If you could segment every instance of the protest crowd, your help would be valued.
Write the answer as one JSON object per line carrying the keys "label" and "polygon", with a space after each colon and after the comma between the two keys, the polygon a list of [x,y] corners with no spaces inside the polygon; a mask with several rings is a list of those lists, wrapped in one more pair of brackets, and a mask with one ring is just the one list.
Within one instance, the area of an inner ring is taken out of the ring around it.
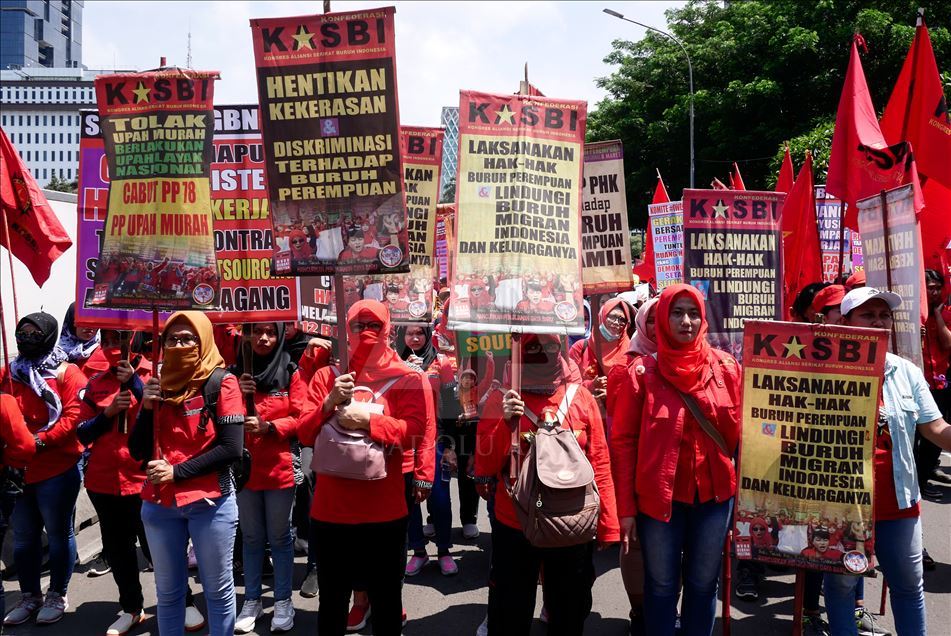
{"label": "protest crowd", "polygon": [[[546,97],[525,79],[516,95],[460,91],[458,186],[453,205],[438,206],[443,130],[400,125],[396,93],[393,7],[370,11],[251,20],[259,104],[214,105],[215,72],[173,68],[96,77],[97,111],[83,112],[76,298],[62,318],[13,300],[14,337],[0,372],[0,545],[10,530],[18,594],[0,595],[0,631],[57,623],[67,614],[77,559],[75,512],[83,488],[95,510],[103,548],[96,574],[114,577],[117,617],[111,625],[84,625],[81,632],[125,636],[153,626],[163,636],[207,629],[213,636],[295,630],[296,607],[315,608],[321,636],[360,632],[396,636],[415,619],[406,612],[404,582],[427,568],[450,578],[461,570],[452,536],[474,543],[486,518],[491,531],[485,614],[478,636],[527,636],[537,616],[554,636],[580,636],[595,604],[596,561],[619,568],[633,636],[711,636],[719,620],[728,634],[731,604],[757,601],[771,570],[796,572],[794,633],[809,636],[886,636],[865,594],[865,577],[883,576],[897,636],[927,636],[948,626],[926,626],[925,578],[936,566],[922,537],[922,499],[940,500],[951,479],[940,454],[951,449],[951,287],[947,257],[951,238],[932,231],[940,208],[927,184],[951,184],[948,156],[935,152],[928,137],[947,123],[921,124],[909,77],[931,46],[920,19],[902,85],[907,98],[876,121],[854,40],[825,185],[815,186],[810,152],[795,179],[788,146],[774,191],[746,189],[735,162],[729,179],[671,200],[659,175],[640,260],[632,258],[621,141],[585,142],[586,102]],[[3,132],[3,246],[43,285],[56,258],[73,245]],[[225,175],[254,169],[260,178],[225,187]],[[294,577],[295,555],[306,555],[306,576]],[[895,113],[904,110],[901,138],[893,138]]]}

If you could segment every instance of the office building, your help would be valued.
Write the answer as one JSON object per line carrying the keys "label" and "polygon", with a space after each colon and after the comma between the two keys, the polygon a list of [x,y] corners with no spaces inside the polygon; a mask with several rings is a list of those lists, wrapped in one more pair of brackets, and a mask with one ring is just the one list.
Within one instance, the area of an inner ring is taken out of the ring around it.
{"label": "office building", "polygon": [[82,16],[84,2],[76,0],[3,0],[0,6],[0,69],[44,67],[49,68],[75,68],[81,66]]}
{"label": "office building", "polygon": [[459,133],[459,107],[443,107],[441,117],[441,124],[445,130],[440,190],[440,197],[445,190],[447,184],[455,179],[457,171],[458,161]]}

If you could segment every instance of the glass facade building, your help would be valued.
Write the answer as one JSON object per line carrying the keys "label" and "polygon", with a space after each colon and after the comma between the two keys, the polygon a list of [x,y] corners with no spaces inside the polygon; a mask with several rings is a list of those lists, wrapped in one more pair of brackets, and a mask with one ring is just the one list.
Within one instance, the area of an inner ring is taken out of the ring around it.
{"label": "glass facade building", "polygon": [[456,178],[458,162],[459,134],[459,107],[443,107],[441,117],[441,124],[445,130],[440,190],[440,198],[445,190],[447,184]]}
{"label": "glass facade building", "polygon": [[0,69],[41,67],[52,68],[75,68],[81,66],[82,24],[83,0],[3,0],[0,4]]}

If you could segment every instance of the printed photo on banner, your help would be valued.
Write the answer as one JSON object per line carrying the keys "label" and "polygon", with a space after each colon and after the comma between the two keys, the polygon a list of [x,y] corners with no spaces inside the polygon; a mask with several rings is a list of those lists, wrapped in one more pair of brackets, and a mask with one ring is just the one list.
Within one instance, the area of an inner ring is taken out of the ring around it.
{"label": "printed photo on banner", "polygon": [[741,359],[743,354],[743,324],[748,319],[780,319],[782,315],[782,273],[780,221],[785,193],[726,190],[685,190],[683,195],[684,235],[685,240],[684,269],[686,281],[700,290],[706,301],[710,344]]}
{"label": "printed photo on banner", "polygon": [[852,241],[852,230],[842,227],[843,204],[841,200],[825,191],[825,185],[816,185],[815,190],[817,224],[820,240],[823,282],[834,283],[839,273],[839,259],[843,256],[842,272],[847,275],[852,269],[850,245]]}
{"label": "printed photo on banner", "polygon": [[[302,331],[309,334],[336,337],[336,311],[333,286],[333,277],[328,275],[299,277],[299,285],[300,303],[298,320]],[[361,298],[352,285],[352,281],[345,279],[344,286],[348,306]]]}
{"label": "printed photo on banner", "polygon": [[394,38],[393,7],[356,12],[251,20],[271,211],[275,235],[274,270],[280,274],[376,274],[408,272],[410,266],[407,220],[402,179]]}
{"label": "printed photo on banner", "polygon": [[781,565],[839,573],[860,574],[874,570],[873,465],[879,415],[879,394],[889,337],[885,330],[783,322],[749,321],[745,324],[742,452],[739,464],[734,533],[737,557]]}
{"label": "printed photo on banner", "polygon": [[585,294],[621,292],[630,290],[632,285],[630,234],[628,226],[622,143],[615,140],[585,144],[581,219],[582,237],[583,290]]}
{"label": "printed photo on banner", "polygon": [[656,278],[656,287],[658,292],[671,285],[683,283],[684,273],[684,243],[683,220],[683,201],[671,201],[671,202],[652,204],[647,207],[650,220],[650,235],[644,239],[653,241]]}
{"label": "printed photo on banner", "polygon": [[921,239],[915,208],[913,185],[907,185],[887,191],[884,200],[879,196],[859,200],[857,204],[859,227],[862,238],[863,261],[868,286],[895,292],[902,297],[902,306],[894,312],[894,352],[919,366],[923,366],[921,327],[928,314],[925,295],[921,291],[925,289]]}
{"label": "printed photo on banner", "polygon": [[108,205],[91,304],[110,308],[213,309],[218,307],[220,278],[216,262],[210,192],[210,172],[214,118],[213,103],[215,72],[173,70],[100,76],[95,81],[99,119],[109,177]]}
{"label": "printed photo on banner", "polygon": [[449,328],[483,331],[518,331],[581,334],[583,330],[581,255],[581,196],[583,143],[586,119],[586,103],[581,101],[461,91],[460,96],[460,148],[456,195],[457,199],[449,319]]}
{"label": "printed photo on banner", "polygon": [[[297,319],[298,303],[295,279],[275,276],[270,270],[273,242],[268,200],[264,180],[264,164],[256,105],[215,106],[213,149],[210,177],[214,240],[220,275],[219,311],[206,311],[214,323],[274,320],[288,321]],[[77,237],[77,297],[76,322],[80,324],[152,328],[151,308],[138,310],[114,309],[92,304],[95,277],[108,200],[109,176],[97,112],[81,112]],[[188,274],[180,278],[180,267],[168,267],[158,277],[159,287],[178,293],[189,287]]]}

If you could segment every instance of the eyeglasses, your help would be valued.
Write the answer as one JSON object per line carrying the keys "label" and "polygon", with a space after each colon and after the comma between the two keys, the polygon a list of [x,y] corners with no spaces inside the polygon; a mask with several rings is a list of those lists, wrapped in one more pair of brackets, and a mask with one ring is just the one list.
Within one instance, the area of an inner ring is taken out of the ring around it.
{"label": "eyeglasses", "polygon": [[605,322],[609,322],[618,325],[625,325],[629,323],[626,317],[620,316],[615,316],[609,315],[605,318]]}
{"label": "eyeglasses", "polygon": [[551,342],[544,344],[537,343],[530,343],[525,345],[524,350],[527,353],[532,354],[536,354],[542,351],[546,353],[555,353],[560,351],[561,347],[560,343],[556,342]]}
{"label": "eyeglasses", "polygon": [[384,326],[380,321],[362,322],[356,321],[349,324],[349,328],[352,333],[360,333],[366,330],[376,332],[380,332]]}
{"label": "eyeglasses", "polygon": [[759,527],[755,527],[751,528],[751,532],[756,533],[761,533],[766,532],[764,528],[757,526]]}
{"label": "eyeglasses", "polygon": [[475,286],[474,286],[470,288],[471,293],[472,292],[481,293],[484,289],[483,287]]}
{"label": "eyeglasses", "polygon": [[166,348],[172,348],[180,346],[190,347],[198,343],[197,338],[193,335],[187,334],[189,335],[175,336],[167,336],[164,340],[164,344]]}
{"label": "eyeglasses", "polygon": [[293,239],[291,242],[294,244],[302,244],[306,242],[306,240],[305,239],[301,239],[297,238],[299,239]]}

